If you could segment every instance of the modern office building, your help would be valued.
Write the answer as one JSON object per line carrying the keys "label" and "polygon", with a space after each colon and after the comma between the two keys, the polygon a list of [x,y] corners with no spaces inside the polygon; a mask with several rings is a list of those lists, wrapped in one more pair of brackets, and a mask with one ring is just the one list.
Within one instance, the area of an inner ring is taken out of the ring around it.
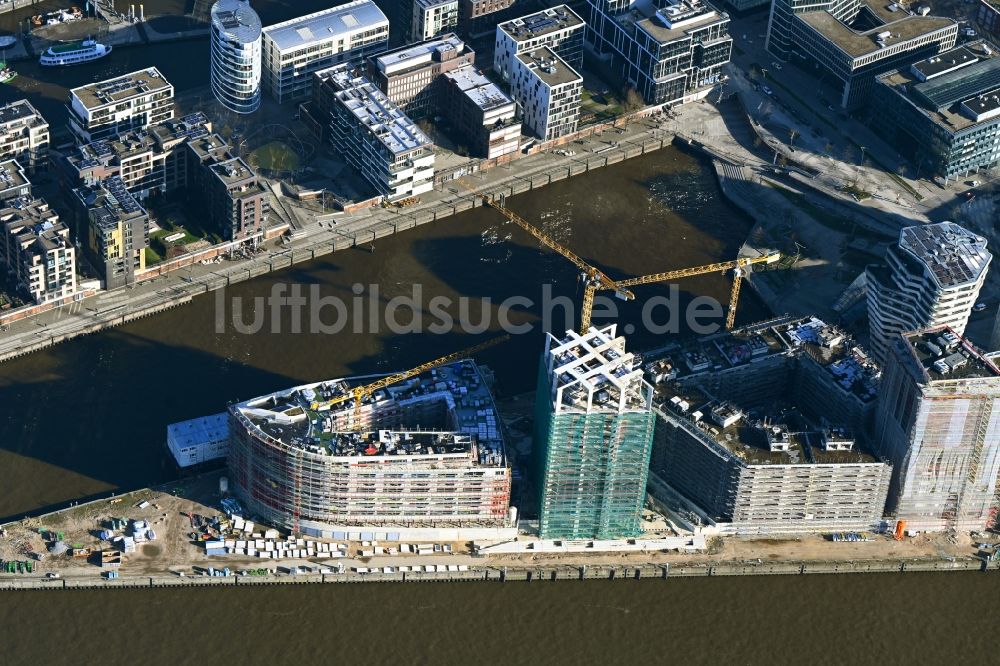
{"label": "modern office building", "polygon": [[888,513],[915,531],[951,529],[976,532],[996,525],[998,504],[997,485],[1000,468],[1000,371],[973,346],[948,327],[935,327],[896,336],[892,343],[880,392],[878,419],[875,438],[884,456],[891,460],[894,468],[888,504]]}
{"label": "modern office building", "polygon": [[496,29],[493,69],[505,82],[512,79],[517,55],[541,48],[548,47],[572,68],[578,71],[582,69],[585,25],[582,19],[565,4],[546,9],[499,24]]}
{"label": "modern office building", "polygon": [[896,3],[887,3],[880,0],[828,0],[824,2],[809,0],[776,0],[772,3],[767,40],[768,51],[784,59],[797,58],[808,67],[818,69],[841,88],[840,105],[851,110],[870,102],[875,76],[952,48],[956,41],[959,25],[952,19],[927,15],[923,13],[912,14]]}
{"label": "modern office building", "polygon": [[453,33],[438,38],[411,45],[369,58],[367,70],[369,79],[404,113],[413,120],[437,113],[441,105],[442,87],[440,77],[448,72],[472,65],[475,59],[475,52]]}
{"label": "modern office building", "polygon": [[8,159],[0,162],[0,202],[26,197],[30,197],[32,185],[26,176],[24,170],[16,159]]}
{"label": "modern office building", "polygon": [[625,348],[625,339],[616,335],[614,324],[601,328],[591,328],[584,336],[569,330],[561,340],[548,333],[541,361],[536,401],[534,450],[538,458],[539,532],[543,539],[609,539],[638,536],[641,532],[641,512],[646,496],[646,485],[655,421],[652,405],[652,387],[643,379],[642,370]]}
{"label": "modern office building", "polygon": [[547,141],[570,135],[577,130],[582,89],[582,76],[548,47],[541,47],[518,53],[513,60],[510,83],[511,95],[520,107],[523,128],[541,140]]}
{"label": "modern office building", "polygon": [[967,44],[878,77],[873,94],[873,105],[880,112],[872,115],[872,127],[877,133],[915,165],[914,177],[935,176],[947,182],[1000,165],[1000,58],[995,57],[995,49],[982,41]]}
{"label": "modern office building", "polygon": [[898,243],[890,247],[886,254],[886,265],[869,266],[866,271],[868,308],[872,353],[879,363],[887,362],[890,346],[899,334],[920,329],[947,326],[962,336],[970,315],[986,276],[992,256],[987,248],[987,240],[951,222],[911,226],[901,229]]}
{"label": "modern office building", "polygon": [[[229,410],[231,440],[228,460],[231,483],[248,510],[272,525],[299,533],[332,538],[333,532],[348,526],[444,527],[507,526],[511,478],[501,423],[486,383],[474,362],[465,360],[423,373],[412,379],[380,389],[356,408],[349,389],[375,381],[377,377],[341,379],[300,386],[232,405]],[[348,399],[332,406],[329,401],[344,397]]]}
{"label": "modern office building", "polygon": [[358,62],[371,55],[384,51],[388,46],[389,22],[382,10],[371,0],[356,0],[266,27],[263,32],[263,61],[265,73],[265,86],[271,96],[279,102],[307,100],[312,91],[314,73],[341,63]]}
{"label": "modern office building", "polygon": [[784,317],[691,341],[647,363],[647,375],[655,386],[655,405],[659,420],[650,471],[650,490],[655,499],[684,508],[693,527],[711,527],[724,534],[759,535],[877,529],[882,518],[891,475],[890,467],[872,453],[867,435],[875,409],[878,371],[847,335],[818,319]]}
{"label": "modern office building", "polygon": [[702,98],[720,81],[725,66],[731,58],[732,41],[728,34],[729,16],[703,0],[657,0],[650,2],[635,0],[588,0],[590,15],[587,26],[587,40],[594,52],[624,85],[635,89],[647,104],[679,104]]}
{"label": "modern office building", "polygon": [[95,186],[82,186],[73,191],[78,217],[78,229],[86,229],[87,237],[86,248],[93,266],[103,272],[101,279],[104,288],[110,290],[136,283],[136,272],[145,269],[145,250],[149,245],[149,215],[128,190],[118,176],[112,176]]}
{"label": "modern office building", "polygon": [[68,227],[60,221],[57,213],[43,200],[24,196],[0,202],[0,260],[10,283],[22,294],[36,304],[41,304],[72,296],[77,290],[75,250],[71,241]]}
{"label": "modern office building", "polygon": [[410,33],[410,41],[427,40],[442,34],[453,32],[457,29],[459,20],[459,0],[413,0],[413,6]]}
{"label": "modern office building", "polygon": [[253,113],[259,108],[261,101],[262,60],[262,28],[260,19],[247,0],[218,0],[211,9],[211,87],[216,100],[226,109],[239,114]]}
{"label": "modern office building", "polygon": [[116,136],[132,130],[143,129],[174,117],[173,100],[174,88],[154,66],[110,79],[75,88],[70,91],[69,114],[69,126],[80,142],[85,143]]}
{"label": "modern office building", "polygon": [[366,77],[357,75],[345,64],[315,74],[318,79],[312,111],[324,134],[339,153],[379,194],[389,200],[397,200],[421,194],[433,188],[434,164],[433,145],[428,137]]}
{"label": "modern office building", "polygon": [[513,100],[471,65],[443,74],[442,110],[454,129],[460,142],[464,141],[472,155],[492,159],[514,154],[520,149],[521,124],[516,118],[516,106]]}
{"label": "modern office building", "polygon": [[0,106],[0,159],[12,158],[18,160],[19,164],[32,173],[47,166],[49,141],[49,125],[37,110],[27,100],[23,99]]}

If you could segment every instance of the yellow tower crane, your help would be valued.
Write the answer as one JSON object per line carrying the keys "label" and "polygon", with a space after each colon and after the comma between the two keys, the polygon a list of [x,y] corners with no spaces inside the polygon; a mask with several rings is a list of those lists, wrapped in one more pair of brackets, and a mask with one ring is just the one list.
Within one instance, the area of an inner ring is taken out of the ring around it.
{"label": "yellow tower crane", "polygon": [[418,375],[429,370],[472,355],[509,339],[510,335],[503,335],[468,348],[436,359],[422,364],[411,369],[384,377],[368,384],[351,388],[348,393],[323,401],[313,402],[310,407],[314,411],[328,410],[333,406],[343,403],[353,398],[355,402],[355,409],[353,423],[353,428],[360,429],[360,410],[363,400],[379,390]]}

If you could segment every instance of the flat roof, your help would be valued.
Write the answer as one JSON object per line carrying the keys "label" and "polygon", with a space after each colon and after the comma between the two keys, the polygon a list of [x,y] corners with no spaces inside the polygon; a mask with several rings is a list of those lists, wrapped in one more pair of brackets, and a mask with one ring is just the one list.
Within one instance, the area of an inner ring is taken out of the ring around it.
{"label": "flat roof", "polygon": [[[355,410],[352,398],[326,409],[314,404],[339,396],[347,395],[353,387],[365,385],[387,375],[375,375],[332,380],[298,386],[233,405],[230,409],[246,418],[262,433],[283,445],[330,457],[398,460],[403,463],[408,458],[435,458],[446,456],[468,458],[477,464],[494,467],[506,466],[502,427],[489,388],[475,363],[468,359],[446,365],[376,391],[364,402],[375,410],[371,432],[337,431],[338,418]],[[400,423],[397,408],[415,406],[428,401],[444,406],[440,422],[434,422],[432,410],[420,409],[421,423]],[[385,428],[378,428],[378,408],[386,408],[391,414]]]}
{"label": "flat roof", "polygon": [[377,68],[387,76],[395,75],[413,69],[422,68],[435,61],[440,60],[440,56],[452,51],[458,54],[472,53],[472,49],[452,32],[446,35],[403,47],[372,58],[376,64]]}
{"label": "flat roof", "polygon": [[483,111],[487,111],[514,104],[513,100],[476,68],[470,65],[445,73],[445,77],[454,83],[465,95],[470,100]]}
{"label": "flat roof", "polygon": [[31,184],[25,175],[24,168],[14,159],[8,159],[0,162],[0,191],[3,191],[22,187]]}
{"label": "flat roof", "polygon": [[546,9],[499,24],[498,28],[518,42],[534,39],[562,30],[578,26],[583,29],[584,21],[570,8],[566,4]]}
{"label": "flat roof", "polygon": [[86,109],[94,109],[164,90],[172,87],[155,66],[117,77],[75,88],[70,91],[71,95],[78,100]]}
{"label": "flat roof", "polygon": [[971,344],[948,327],[939,327],[905,334],[902,335],[910,351],[923,371],[925,378],[931,381],[974,379],[992,377],[1000,377],[1000,371]]}
{"label": "flat roof", "polygon": [[388,20],[380,8],[371,0],[355,0],[347,3],[278,23],[267,26],[263,30],[265,37],[271,40],[280,51],[297,49],[317,42],[333,40],[343,35],[363,32],[382,25],[388,25]]}
{"label": "flat roof", "polygon": [[664,44],[685,37],[692,31],[722,20],[728,20],[728,15],[720,12],[703,0],[673,0],[660,9],[655,4],[635,3],[634,9],[618,18],[620,23],[633,22],[636,28],[643,31],[660,44]]}
{"label": "flat roof", "polygon": [[254,43],[261,35],[261,22],[259,17],[246,0],[219,0],[212,6],[211,13],[212,23],[224,32],[231,39],[242,44]]}
{"label": "flat roof", "polygon": [[561,58],[550,47],[541,47],[516,54],[517,59],[523,63],[538,78],[551,87],[569,83],[575,81],[582,81],[581,75]]}
{"label": "flat roof", "polygon": [[911,64],[910,68],[925,81],[972,64],[978,61],[984,54],[978,48],[976,53],[968,46],[964,45]]}
{"label": "flat roof", "polygon": [[864,31],[856,31],[827,11],[815,11],[794,15],[852,58],[857,58],[883,50],[877,39],[881,33],[887,32],[891,33],[882,40],[886,46],[893,46],[950,27],[957,31],[957,23],[952,19],[943,17],[911,15],[905,12],[890,12],[886,9],[889,3],[873,0],[863,0],[862,4],[867,6],[874,16],[884,21],[880,26]]}
{"label": "flat roof", "polygon": [[0,124],[5,124],[34,117],[35,121],[31,126],[47,125],[47,123],[38,111],[26,99],[22,99],[0,106]]}
{"label": "flat roof", "polygon": [[171,119],[144,129],[126,132],[112,139],[97,140],[78,147],[75,154],[68,156],[69,163],[78,170],[90,169],[114,160],[120,160],[142,153],[160,149],[171,143],[181,141],[190,141],[210,134],[211,124],[202,112],[196,112],[179,119]]}
{"label": "flat roof", "polygon": [[926,267],[940,286],[945,288],[978,281],[981,276],[987,269],[992,257],[987,247],[987,240],[952,222],[904,227],[900,232],[899,247]]}
{"label": "flat roof", "polygon": [[240,183],[247,180],[254,179],[256,174],[250,166],[240,157],[233,157],[224,161],[213,163],[209,167],[215,176],[228,186]]}

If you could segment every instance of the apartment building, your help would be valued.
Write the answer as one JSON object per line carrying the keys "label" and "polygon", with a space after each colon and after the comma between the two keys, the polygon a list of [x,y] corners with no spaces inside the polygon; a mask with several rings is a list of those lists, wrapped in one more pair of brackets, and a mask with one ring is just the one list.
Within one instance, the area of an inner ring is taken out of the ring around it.
{"label": "apartment building", "polygon": [[512,19],[498,25],[496,29],[493,69],[505,81],[511,81],[516,63],[517,56],[522,53],[548,47],[572,68],[578,71],[582,69],[585,25],[582,19],[565,4],[528,15]]}
{"label": "apartment building", "polygon": [[947,326],[959,335],[963,335],[971,312],[984,282],[992,257],[987,247],[987,240],[951,222],[911,226],[901,229],[898,243],[890,247],[886,254],[886,264],[869,266],[866,271],[868,308],[872,351],[875,359],[882,364],[888,360],[890,346],[899,334],[925,328]]}
{"label": "apartment building", "polygon": [[341,63],[359,62],[370,55],[384,51],[388,46],[389,22],[382,10],[371,0],[356,0],[269,26],[263,30],[263,59],[265,88],[278,103],[289,101],[301,101],[308,98],[312,92],[313,76],[316,72]]}
{"label": "apartment building", "polygon": [[260,19],[247,0],[218,0],[211,8],[211,57],[210,61],[211,87],[216,100],[228,110],[238,114],[248,114],[257,111],[261,103],[262,57],[262,27]]}
{"label": "apartment building", "polygon": [[498,24],[513,18],[518,0],[460,0],[459,11],[459,29],[462,34],[471,38],[478,38],[494,33]]}
{"label": "apartment building", "polygon": [[0,159],[14,158],[27,170],[32,173],[47,166],[49,141],[49,124],[27,100],[22,99],[0,106]]}
{"label": "apartment building", "polygon": [[586,37],[593,51],[623,84],[636,90],[647,104],[680,104],[702,98],[721,80],[723,69],[731,57],[732,41],[728,33],[730,15],[701,0],[655,0],[651,2],[632,0],[588,0],[589,14]]}
{"label": "apartment building", "polygon": [[369,58],[367,65],[368,77],[386,96],[394,104],[411,119],[417,119],[437,113],[441,105],[441,76],[448,72],[472,65],[475,58],[475,52],[453,33],[412,45]]}
{"label": "apartment building", "polygon": [[[77,290],[76,265],[75,251],[70,239],[68,227],[60,221],[57,213],[42,199],[36,199],[27,194],[0,201],[0,262],[10,281],[19,292],[36,304],[49,302],[73,295]],[[0,170],[6,169],[6,165],[0,165]]]}
{"label": "apartment building", "polygon": [[17,160],[11,159],[0,161],[0,202],[6,201],[11,199],[27,197],[31,196],[31,183],[26,176],[24,170]]}
{"label": "apartment building", "polygon": [[880,112],[872,115],[872,128],[883,138],[915,165],[914,177],[935,176],[947,183],[997,166],[1000,162],[1000,62],[992,46],[980,41],[964,45],[878,77],[873,94],[873,104]]}
{"label": "apartment building", "polygon": [[207,209],[215,227],[220,230],[225,240],[242,242],[256,245],[263,241],[264,228],[269,209],[269,205],[265,191],[253,169],[242,158],[232,157],[226,160],[212,163],[208,168],[211,174],[202,193],[207,202]]}
{"label": "apartment building", "polygon": [[459,0],[414,0],[413,4],[410,34],[411,41],[426,40],[442,34],[453,32],[457,29],[459,21]]}
{"label": "apartment building", "polygon": [[70,91],[69,112],[69,126],[80,143],[89,143],[96,140],[110,138],[129,131],[144,129],[174,117],[173,98],[175,89],[154,66],[107,80],[75,88]]}
{"label": "apartment building", "polygon": [[570,135],[577,130],[582,89],[582,76],[548,47],[542,47],[519,53],[513,59],[510,83],[512,96],[521,108],[522,126],[540,140],[547,141]]}
{"label": "apartment building", "polygon": [[108,290],[114,289],[135,283],[137,272],[145,269],[145,250],[149,245],[149,217],[146,211],[131,194],[119,176],[113,175],[95,185],[85,185],[72,191],[78,219],[78,229],[87,229],[87,249],[92,265],[104,272],[101,278],[103,287]]}
{"label": "apartment building", "polygon": [[456,132],[459,141],[464,141],[472,155],[493,159],[516,153],[520,148],[521,124],[516,118],[516,103],[472,65],[443,74],[442,110]]}

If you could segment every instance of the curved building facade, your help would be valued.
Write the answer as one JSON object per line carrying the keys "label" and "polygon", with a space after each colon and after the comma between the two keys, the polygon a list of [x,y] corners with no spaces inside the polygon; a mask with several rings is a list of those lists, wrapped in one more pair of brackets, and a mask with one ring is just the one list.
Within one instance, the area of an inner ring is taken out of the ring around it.
{"label": "curved building facade", "polygon": [[257,111],[261,102],[261,60],[262,26],[259,17],[246,0],[218,0],[213,6],[211,12],[212,23],[211,40],[211,85],[214,96],[224,106],[235,113],[246,114]]}

